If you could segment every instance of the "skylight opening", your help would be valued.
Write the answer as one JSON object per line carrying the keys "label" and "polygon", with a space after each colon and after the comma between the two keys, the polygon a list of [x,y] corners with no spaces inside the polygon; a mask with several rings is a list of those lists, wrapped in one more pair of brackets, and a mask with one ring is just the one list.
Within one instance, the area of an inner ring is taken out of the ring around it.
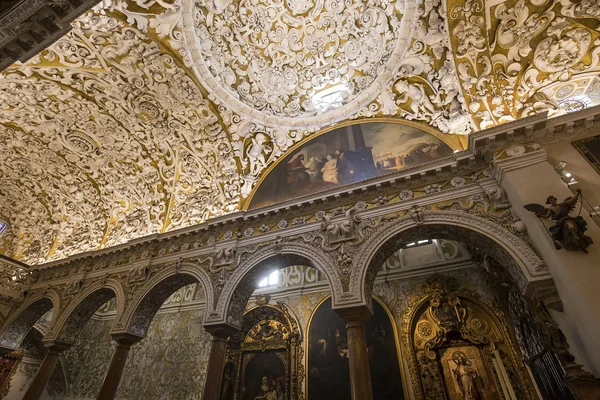
{"label": "skylight opening", "polygon": [[429,244],[433,243],[431,239],[427,239],[425,240],[420,240],[406,244],[404,247],[405,248],[417,247],[420,246]]}
{"label": "skylight opening", "polygon": [[312,98],[313,103],[316,111],[323,112],[332,109],[336,108],[341,107],[348,98],[350,94],[348,88],[346,84],[338,84],[333,86],[315,93]]}
{"label": "skylight opening", "polygon": [[279,271],[277,270],[272,272],[267,276],[260,280],[258,284],[258,288],[262,288],[269,287],[277,286],[279,282]]}

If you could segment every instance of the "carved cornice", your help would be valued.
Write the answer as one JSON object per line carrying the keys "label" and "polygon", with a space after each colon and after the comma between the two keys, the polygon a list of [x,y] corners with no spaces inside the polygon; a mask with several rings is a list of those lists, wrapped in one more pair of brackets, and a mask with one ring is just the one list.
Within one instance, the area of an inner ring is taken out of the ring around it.
{"label": "carved cornice", "polygon": [[482,169],[486,164],[468,161],[473,155],[461,154],[446,165],[447,170],[436,168],[432,169],[424,168],[369,181],[360,186],[331,192],[318,199],[309,198],[257,210],[240,212],[217,218],[196,226],[158,235],[138,239],[125,244],[93,252],[80,254],[66,259],[36,266],[31,269],[39,272],[40,277],[34,288],[48,281],[58,281],[74,274],[84,274],[92,276],[103,274],[108,269],[114,271],[125,270],[129,268],[185,258],[212,254],[220,249],[239,247],[274,240],[278,237],[287,237],[316,230],[321,222],[317,217],[322,212],[341,213],[358,204],[362,215],[371,218],[419,205],[434,204],[452,200],[457,200],[480,193],[487,199],[484,188],[494,183],[486,183],[488,173],[482,175]]}
{"label": "carved cornice", "polygon": [[25,0],[23,1],[13,1],[14,5],[5,9],[0,9],[0,72],[17,61],[24,62],[43,50],[70,30],[70,23],[82,14],[97,4],[99,0],[61,0],[49,2],[42,0]]}

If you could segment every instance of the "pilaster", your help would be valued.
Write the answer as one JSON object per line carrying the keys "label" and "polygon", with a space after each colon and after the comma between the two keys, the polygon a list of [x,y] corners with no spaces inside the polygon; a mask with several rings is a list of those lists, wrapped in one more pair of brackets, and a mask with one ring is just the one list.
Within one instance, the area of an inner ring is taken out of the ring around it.
{"label": "pilaster", "polygon": [[[590,355],[600,354],[600,316],[598,282],[600,282],[600,229],[584,211],[580,215],[588,222],[586,234],[593,239],[594,244],[588,248],[589,255],[579,251],[557,250],[547,229],[552,223],[542,221],[533,213],[523,208],[527,204],[534,203],[543,204],[548,196],[553,195],[561,201],[574,195],[547,161],[544,150],[537,150],[493,162],[494,176],[505,190],[515,213],[526,225],[529,236],[537,252],[546,263],[553,278],[565,312],[573,324],[561,327],[567,336],[573,338],[572,343],[581,343],[585,349],[582,353]],[[580,361],[596,375],[600,374],[600,358],[592,356]],[[571,215],[577,216],[579,208],[579,203]]]}

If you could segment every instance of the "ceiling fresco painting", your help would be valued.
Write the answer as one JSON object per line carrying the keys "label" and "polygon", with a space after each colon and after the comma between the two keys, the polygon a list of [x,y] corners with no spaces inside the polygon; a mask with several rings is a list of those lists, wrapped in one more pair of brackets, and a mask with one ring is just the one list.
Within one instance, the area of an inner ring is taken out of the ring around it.
{"label": "ceiling fresco painting", "polygon": [[403,169],[421,165],[451,155],[454,149],[433,135],[412,126],[381,122],[371,122],[340,127],[313,138],[279,160],[273,169],[267,172],[265,179],[257,186],[256,191],[250,199],[250,209],[260,207],[362,181],[378,176],[399,171]]}
{"label": "ceiling fresco painting", "polygon": [[363,1],[311,0],[107,0],[72,23],[72,30],[44,51],[25,63],[15,63],[0,74],[0,213],[12,229],[3,236],[11,242],[9,255],[28,263],[39,263],[114,245],[149,234],[169,231],[242,209],[267,170],[293,146],[343,121],[388,117],[412,122],[449,136],[463,135],[548,109],[554,115],[597,103],[600,42],[598,29],[600,15],[594,2],[449,0]]}

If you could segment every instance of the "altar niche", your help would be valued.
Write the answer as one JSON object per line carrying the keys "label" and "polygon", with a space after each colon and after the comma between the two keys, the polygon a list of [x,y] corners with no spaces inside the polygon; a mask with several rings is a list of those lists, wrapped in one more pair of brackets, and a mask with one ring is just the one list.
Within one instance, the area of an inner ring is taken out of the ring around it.
{"label": "altar niche", "polygon": [[249,310],[244,314],[241,331],[229,338],[226,359],[221,388],[221,400],[299,400],[299,389],[302,377],[298,372],[301,367],[300,362],[302,354],[302,349],[300,344],[302,340],[300,329],[296,319],[288,308],[282,302],[276,305],[262,304]]}
{"label": "altar niche", "polygon": [[415,301],[409,308],[405,318],[405,341],[410,353],[408,362],[415,398],[426,400],[496,400],[513,399],[526,400],[536,398],[526,371],[523,367],[515,346],[510,339],[502,313],[479,301],[476,294],[461,290],[451,281],[435,275],[426,285],[425,296]]}

